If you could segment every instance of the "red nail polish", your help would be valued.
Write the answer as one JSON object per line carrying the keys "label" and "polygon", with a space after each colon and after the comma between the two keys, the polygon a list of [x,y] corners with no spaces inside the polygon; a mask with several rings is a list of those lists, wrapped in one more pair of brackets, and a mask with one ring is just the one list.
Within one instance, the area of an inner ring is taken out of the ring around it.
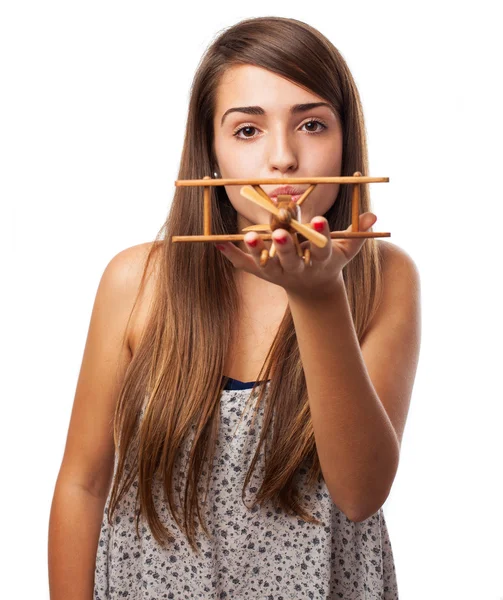
{"label": "red nail polish", "polygon": [[282,245],[286,243],[287,241],[287,237],[283,237],[281,238],[274,238],[274,241]]}
{"label": "red nail polish", "polygon": [[246,242],[249,246],[254,247],[252,248],[256,247],[258,240],[251,240]]}
{"label": "red nail polish", "polygon": [[323,231],[324,227],[324,223],[322,222],[315,222],[313,223],[314,229],[318,232],[319,232]]}
{"label": "red nail polish", "polygon": [[223,251],[225,251],[225,246],[224,246],[220,244],[215,244],[215,246],[218,250]]}

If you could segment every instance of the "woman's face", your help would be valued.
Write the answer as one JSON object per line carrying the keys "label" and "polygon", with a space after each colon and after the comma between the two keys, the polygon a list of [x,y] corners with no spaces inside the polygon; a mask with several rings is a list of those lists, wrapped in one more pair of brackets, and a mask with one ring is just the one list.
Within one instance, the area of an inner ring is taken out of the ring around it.
{"label": "woman's face", "polygon": [[[223,178],[276,178],[340,176],[342,157],[342,128],[339,118],[328,105],[312,106],[302,106],[326,101],[313,93],[265,69],[250,65],[237,65],[226,70],[218,86],[214,122],[214,148],[219,176]],[[238,230],[252,224],[269,224],[271,213],[240,195],[240,186],[226,186],[227,195],[238,214]],[[301,223],[310,222],[314,216],[324,215],[336,199],[341,184],[319,184],[301,205]],[[270,197],[277,185],[260,185]],[[292,186],[300,193],[307,189],[309,184]]]}

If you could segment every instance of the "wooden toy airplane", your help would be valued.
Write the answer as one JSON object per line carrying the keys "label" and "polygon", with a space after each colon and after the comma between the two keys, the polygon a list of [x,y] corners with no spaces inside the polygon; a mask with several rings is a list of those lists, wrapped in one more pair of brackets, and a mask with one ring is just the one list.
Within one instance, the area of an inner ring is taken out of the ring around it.
{"label": "wooden toy airplane", "polygon": [[[258,235],[262,240],[271,240],[274,229],[282,228],[290,232],[299,256],[309,265],[310,253],[309,248],[303,252],[298,239],[298,233],[318,247],[324,247],[328,241],[326,237],[314,230],[311,224],[301,224],[300,206],[315,188],[317,184],[330,183],[353,184],[352,205],[352,231],[330,231],[330,239],[345,238],[391,237],[389,232],[359,232],[360,198],[360,185],[365,183],[390,182],[388,177],[365,177],[358,171],[351,176],[335,177],[300,177],[257,179],[213,179],[208,176],[198,180],[176,180],[174,186],[204,186],[203,201],[204,217],[204,235],[172,236],[172,242],[205,242],[238,241],[244,239],[245,234],[228,234],[212,235],[211,230],[211,217],[210,186],[242,185],[240,194],[271,213],[270,223],[253,225],[243,229],[244,232],[253,231],[266,232]],[[277,205],[260,186],[260,184],[276,184],[280,185],[299,184],[309,184],[308,188],[295,202],[290,195],[277,195]],[[274,257],[276,249],[273,242],[269,251],[264,248],[259,263],[265,265],[269,257]]]}

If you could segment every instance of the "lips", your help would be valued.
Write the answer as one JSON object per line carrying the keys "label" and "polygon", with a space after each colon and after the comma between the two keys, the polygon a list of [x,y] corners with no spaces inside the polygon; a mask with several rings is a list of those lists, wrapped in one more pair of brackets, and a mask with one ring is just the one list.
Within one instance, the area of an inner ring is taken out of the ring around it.
{"label": "lips", "polygon": [[268,194],[273,201],[277,204],[277,195],[288,195],[292,196],[292,199],[295,203],[305,190],[302,189],[296,186],[286,185],[288,186],[283,186],[276,188],[270,192]]}

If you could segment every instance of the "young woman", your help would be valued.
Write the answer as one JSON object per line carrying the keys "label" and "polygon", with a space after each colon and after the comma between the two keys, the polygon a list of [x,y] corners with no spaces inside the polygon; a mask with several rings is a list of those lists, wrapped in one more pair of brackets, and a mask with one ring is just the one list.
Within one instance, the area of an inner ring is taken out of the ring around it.
{"label": "young woman", "polygon": [[[393,555],[382,507],[393,485],[417,365],[420,341],[420,289],[417,268],[409,255],[392,243],[375,238],[331,240],[329,231],[351,229],[351,186],[320,183],[301,206],[301,218],[330,240],[323,249],[304,241],[301,246],[311,251],[310,263],[299,257],[289,232],[275,229],[272,243],[250,231],[240,243],[172,243],[172,235],[200,235],[203,225],[202,188],[177,186],[168,218],[155,242],[129,248],[113,258],[105,270],[96,297],[63,460],[51,513],[50,540],[51,598],[117,598],[295,598],[398,599]],[[178,178],[285,178],[368,174],[365,131],[360,100],[352,75],[338,50],[314,28],[290,18],[246,19],[223,32],[209,47],[196,73],[191,92],[186,133]],[[211,187],[212,233],[233,234],[252,224],[269,223],[271,213],[240,195],[240,186]],[[366,186],[362,185],[360,229],[370,231],[375,222]],[[309,186],[260,186],[273,202],[281,192],[297,197]],[[275,254],[261,267],[260,252],[275,243]]]}

